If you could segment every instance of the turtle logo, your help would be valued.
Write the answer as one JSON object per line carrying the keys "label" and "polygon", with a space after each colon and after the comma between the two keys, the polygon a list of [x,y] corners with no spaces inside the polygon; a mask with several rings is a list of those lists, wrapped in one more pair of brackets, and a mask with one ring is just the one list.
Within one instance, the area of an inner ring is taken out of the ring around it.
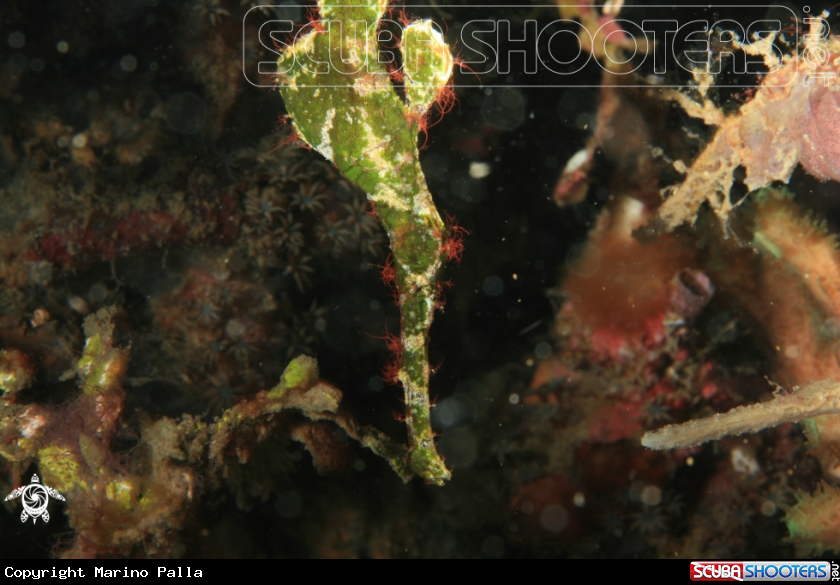
{"label": "turtle logo", "polygon": [[4,500],[9,501],[22,495],[22,502],[24,510],[21,514],[21,521],[25,522],[30,516],[35,524],[38,517],[42,517],[45,523],[49,521],[49,515],[47,508],[50,496],[61,501],[65,501],[65,499],[59,492],[52,488],[41,484],[39,478],[36,473],[32,478],[32,483],[28,485],[19,487],[13,490]]}

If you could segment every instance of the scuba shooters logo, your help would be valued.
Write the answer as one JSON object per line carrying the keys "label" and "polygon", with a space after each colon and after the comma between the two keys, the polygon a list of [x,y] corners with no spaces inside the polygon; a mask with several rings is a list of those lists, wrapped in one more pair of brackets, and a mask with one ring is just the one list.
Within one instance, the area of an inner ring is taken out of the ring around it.
{"label": "scuba shooters logo", "polygon": [[715,561],[693,561],[690,566],[690,580],[695,581],[818,581],[840,580],[840,567],[837,562],[819,561],[729,561],[725,562]]}
{"label": "scuba shooters logo", "polygon": [[[438,34],[459,48],[453,87],[646,87],[651,83],[664,87],[692,87],[682,73],[716,75],[712,87],[734,85],[740,89],[770,83],[768,73],[782,66],[783,52],[771,41],[782,36],[795,46],[812,19],[803,19],[783,3],[760,5],[706,4],[706,13],[698,12],[700,6],[678,2],[667,7],[666,18],[652,18],[648,4],[631,5],[623,0],[604,2],[577,2],[562,1],[559,16],[557,2],[525,3],[520,6],[446,3],[447,22],[428,20]],[[345,3],[337,0],[319,0],[322,17],[302,24],[302,18],[311,3],[284,2],[282,6],[252,5],[242,20],[242,74],[249,84],[273,89],[277,78],[301,66],[313,76],[298,80],[298,89],[321,79],[317,87],[326,87],[331,72],[364,72],[370,81],[359,80],[375,87],[383,66],[398,72],[405,66],[394,51],[403,35],[404,23],[393,12],[383,12],[382,18],[365,20],[360,14],[347,20],[328,16]],[[590,64],[612,74],[592,86],[587,74],[580,75]],[[789,58],[822,62],[826,52],[818,50],[792,53]],[[442,13],[435,3],[405,6],[439,18]],[[319,56],[312,52],[313,41],[322,35],[330,50]],[[484,8],[502,18],[476,18],[477,10]],[[367,2],[347,0],[346,8],[358,8]],[[724,10],[728,18],[717,20],[717,9]],[[645,80],[639,84],[628,76],[635,73]],[[759,9],[766,13],[765,19],[753,19]],[[763,56],[775,60],[773,68],[766,65]],[[390,5],[384,0],[376,3],[384,9]]]}

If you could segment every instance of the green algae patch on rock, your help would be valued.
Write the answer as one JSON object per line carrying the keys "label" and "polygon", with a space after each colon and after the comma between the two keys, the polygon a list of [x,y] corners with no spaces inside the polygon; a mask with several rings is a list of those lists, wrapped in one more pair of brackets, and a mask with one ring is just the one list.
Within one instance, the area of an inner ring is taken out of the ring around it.
{"label": "green algae patch on rock", "polygon": [[50,445],[38,451],[37,456],[39,463],[39,467],[45,483],[50,485],[60,492],[66,494],[71,493],[77,487],[88,490],[88,480],[82,476],[83,472],[82,466],[76,455],[69,449],[56,445]]}
{"label": "green algae patch on rock", "polygon": [[301,355],[291,361],[283,373],[279,384],[269,391],[267,397],[272,400],[276,400],[281,398],[286,394],[289,389],[307,389],[312,387],[318,379],[319,374],[317,361],[309,356]]}

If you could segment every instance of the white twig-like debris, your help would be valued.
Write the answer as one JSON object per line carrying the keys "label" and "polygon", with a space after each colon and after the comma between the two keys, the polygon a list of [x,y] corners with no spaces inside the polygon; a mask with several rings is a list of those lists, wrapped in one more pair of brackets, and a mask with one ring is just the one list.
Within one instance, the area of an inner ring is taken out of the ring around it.
{"label": "white twig-like debris", "polygon": [[711,440],[718,440],[727,436],[755,432],[787,422],[794,422],[822,415],[840,413],[840,381],[826,380],[808,385],[793,393],[778,395],[771,401],[738,407],[726,413],[677,425],[669,425],[655,431],[646,433],[642,438],[642,446],[658,450],[692,447]]}

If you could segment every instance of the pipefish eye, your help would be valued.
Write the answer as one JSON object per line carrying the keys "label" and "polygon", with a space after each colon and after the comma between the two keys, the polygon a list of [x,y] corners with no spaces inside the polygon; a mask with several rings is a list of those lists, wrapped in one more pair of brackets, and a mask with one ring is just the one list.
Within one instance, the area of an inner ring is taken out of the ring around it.
{"label": "pipefish eye", "polygon": [[823,338],[837,340],[837,343],[840,344],[840,320],[831,318],[826,320],[820,325],[819,332]]}

